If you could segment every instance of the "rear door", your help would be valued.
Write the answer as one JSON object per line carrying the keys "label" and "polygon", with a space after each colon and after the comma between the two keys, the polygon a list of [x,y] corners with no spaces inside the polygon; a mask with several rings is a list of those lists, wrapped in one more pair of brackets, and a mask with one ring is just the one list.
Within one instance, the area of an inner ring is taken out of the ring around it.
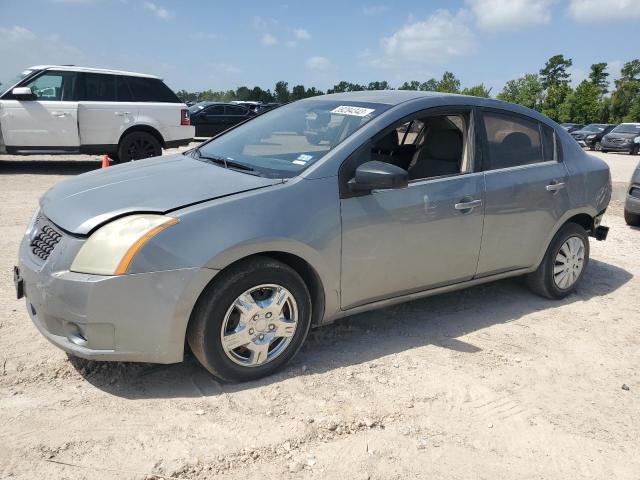
{"label": "rear door", "polygon": [[124,77],[111,74],[91,73],[81,73],[77,94],[79,102],[79,118],[80,140],[82,145],[103,146],[113,146],[117,144],[122,133],[134,123],[137,115],[137,105],[133,100],[131,93]]}
{"label": "rear door", "polygon": [[226,128],[230,128],[230,127],[239,123],[249,118],[250,111],[243,107],[236,105],[225,105],[225,120]]}
{"label": "rear door", "polygon": [[197,115],[199,116],[196,126],[196,136],[212,136],[221,132],[227,128],[224,105],[210,105]]}
{"label": "rear door", "polygon": [[71,150],[79,145],[78,129],[77,125],[78,117],[78,105],[73,99],[72,94],[76,77],[76,72],[46,71],[21,87],[30,87],[37,98],[36,100],[20,100],[9,98],[2,100],[3,106],[0,121],[5,145],[9,147],[31,149],[54,150],[62,148]]}
{"label": "rear door", "polygon": [[483,164],[485,187],[485,220],[477,276],[485,276],[532,266],[546,246],[547,239],[560,218],[570,207],[568,193],[565,187],[567,172],[565,166],[560,160],[553,129],[532,118],[501,110],[483,109]]}

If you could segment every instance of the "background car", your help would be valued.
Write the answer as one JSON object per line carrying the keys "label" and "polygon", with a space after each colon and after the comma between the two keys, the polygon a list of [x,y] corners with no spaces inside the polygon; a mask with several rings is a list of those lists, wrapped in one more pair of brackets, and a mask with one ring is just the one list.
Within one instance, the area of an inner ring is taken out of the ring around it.
{"label": "background car", "polygon": [[584,124],[572,123],[562,123],[561,125],[566,131],[570,133],[574,131],[578,130],[584,127],[585,126]]}
{"label": "background car", "polygon": [[570,133],[573,138],[575,138],[579,145],[593,150],[600,151],[601,149],[601,143],[602,137],[617,126],[614,124],[590,124],[579,130],[576,130]]}
{"label": "background car", "polygon": [[640,227],[640,162],[634,172],[627,192],[624,210],[624,217],[627,224],[631,226]]}
{"label": "background car", "polygon": [[242,105],[228,103],[214,102],[201,102],[189,108],[190,118],[191,124],[195,126],[195,137],[211,137],[237,124],[255,116],[256,113]]}
{"label": "background car", "polygon": [[640,149],[640,144],[636,143],[635,140],[640,134],[640,123],[622,123],[614,128],[612,131],[602,137],[601,143],[603,152],[615,151],[616,152],[627,152],[633,155],[637,155]]}
{"label": "background car", "polygon": [[159,77],[140,73],[63,65],[65,66],[34,66],[25,71],[22,79],[0,97],[0,125],[4,147],[7,153],[20,154],[34,154],[105,153],[115,160],[123,161],[159,156],[164,148],[172,148],[187,144],[193,139],[194,129],[190,124],[187,107]]}

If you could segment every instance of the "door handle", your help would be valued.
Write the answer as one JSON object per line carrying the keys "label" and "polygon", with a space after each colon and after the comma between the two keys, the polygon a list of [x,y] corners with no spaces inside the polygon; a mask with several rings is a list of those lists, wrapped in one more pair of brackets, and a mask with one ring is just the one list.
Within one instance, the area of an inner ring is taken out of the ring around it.
{"label": "door handle", "polygon": [[457,210],[469,210],[482,205],[482,200],[478,199],[474,200],[463,202],[457,203],[453,206]]}
{"label": "door handle", "polygon": [[52,115],[59,118],[69,116],[69,113],[65,112],[52,112]]}
{"label": "door handle", "polygon": [[117,116],[125,116],[130,114],[131,113],[126,111],[120,112],[121,111],[117,111],[113,113]]}
{"label": "door handle", "polygon": [[556,192],[564,188],[565,188],[565,183],[561,182],[555,182],[546,186],[546,190],[550,192]]}

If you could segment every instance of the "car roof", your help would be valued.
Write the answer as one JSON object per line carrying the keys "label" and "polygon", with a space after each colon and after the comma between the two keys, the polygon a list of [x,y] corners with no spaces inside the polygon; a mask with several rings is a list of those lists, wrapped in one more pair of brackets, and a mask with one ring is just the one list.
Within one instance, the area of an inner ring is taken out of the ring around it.
{"label": "car roof", "polygon": [[322,96],[323,99],[340,101],[341,100],[359,102],[376,103],[392,105],[397,105],[404,102],[415,99],[429,97],[438,97],[457,96],[454,94],[450,94],[437,92],[405,90],[369,90],[367,91],[362,91],[346,92],[329,94]]}
{"label": "car roof", "polygon": [[39,65],[30,67],[26,70],[50,70],[67,71],[91,73],[96,73],[131,76],[150,78],[162,80],[162,78],[154,75],[120,70],[106,69],[68,65]]}

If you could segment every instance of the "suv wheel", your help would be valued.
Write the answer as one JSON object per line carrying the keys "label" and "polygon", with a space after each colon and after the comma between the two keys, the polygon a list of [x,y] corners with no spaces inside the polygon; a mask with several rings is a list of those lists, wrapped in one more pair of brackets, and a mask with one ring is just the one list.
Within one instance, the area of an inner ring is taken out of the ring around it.
{"label": "suv wheel", "polygon": [[162,147],[159,141],[152,135],[146,132],[132,132],[123,137],[118,145],[117,157],[120,162],[125,162],[158,156],[162,155]]}
{"label": "suv wheel", "polygon": [[630,212],[629,211],[625,209],[624,211],[624,215],[625,221],[627,225],[636,227],[640,226],[640,215]]}
{"label": "suv wheel", "polygon": [[310,326],[311,312],[310,294],[302,278],[291,267],[267,257],[253,257],[250,262],[243,262],[225,272],[205,290],[194,310],[187,332],[187,340],[195,356],[206,369],[220,379],[234,382],[254,380],[273,373],[292,358],[303,344]]}
{"label": "suv wheel", "polygon": [[596,141],[593,145],[591,149],[597,151],[602,151],[602,146],[600,141]]}
{"label": "suv wheel", "polygon": [[573,292],[583,276],[589,261],[589,242],[587,233],[583,227],[574,223],[566,223],[556,234],[551,242],[543,259],[537,270],[527,276],[527,283],[534,292],[542,296],[553,299],[561,299]]}

